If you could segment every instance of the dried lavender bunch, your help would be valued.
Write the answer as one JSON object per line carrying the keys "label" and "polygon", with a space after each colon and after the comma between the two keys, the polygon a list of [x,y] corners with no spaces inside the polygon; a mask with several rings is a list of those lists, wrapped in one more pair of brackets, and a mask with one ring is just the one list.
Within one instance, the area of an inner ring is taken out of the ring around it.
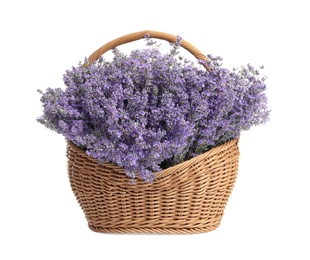
{"label": "dried lavender bunch", "polygon": [[251,126],[265,123],[269,118],[269,111],[267,105],[265,78],[259,77],[259,71],[249,65],[230,71],[220,65],[221,58],[209,56],[209,62],[201,61],[212,68],[211,72],[199,68],[177,54],[182,39],[178,35],[177,42],[173,44],[170,53],[162,54],[158,48],[154,48],[155,43],[147,37],[147,45],[152,48],[132,51],[128,56],[115,49],[112,62],[102,58],[85,68],[81,63],[64,74],[65,90],[48,88],[45,92],[39,91],[42,95],[41,100],[44,110],[43,115],[37,119],[43,125],[63,135],[85,151],[88,155],[98,159],[100,163],[107,161],[124,167],[128,176],[134,178],[138,176],[150,184],[154,179],[153,173],[191,158],[240,135],[241,130],[248,130]]}

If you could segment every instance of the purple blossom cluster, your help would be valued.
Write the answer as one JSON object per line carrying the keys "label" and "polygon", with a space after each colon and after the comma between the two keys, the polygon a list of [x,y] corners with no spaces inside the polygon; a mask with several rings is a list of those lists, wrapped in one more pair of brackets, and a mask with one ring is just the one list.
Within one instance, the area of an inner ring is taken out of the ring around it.
{"label": "purple blossom cluster", "polygon": [[99,163],[111,162],[125,168],[127,176],[133,178],[139,177],[150,184],[154,179],[153,173],[184,161],[239,136],[242,130],[248,130],[252,126],[264,123],[270,118],[267,104],[265,79],[259,76],[259,71],[249,65],[230,71],[220,66],[221,58],[208,55],[209,61],[199,61],[206,64],[212,69],[209,71],[195,66],[190,62],[177,55],[182,38],[178,36],[177,41],[172,47],[170,53],[162,54],[158,48],[153,48],[154,42],[147,38],[147,45],[153,47],[134,51],[127,55],[114,48],[114,57],[111,62],[102,58],[86,67],[81,63],[64,74],[65,90],[48,88],[44,93],[40,90],[44,113],[37,120],[48,128],[60,133],[79,147],[85,150],[88,155],[98,159]]}

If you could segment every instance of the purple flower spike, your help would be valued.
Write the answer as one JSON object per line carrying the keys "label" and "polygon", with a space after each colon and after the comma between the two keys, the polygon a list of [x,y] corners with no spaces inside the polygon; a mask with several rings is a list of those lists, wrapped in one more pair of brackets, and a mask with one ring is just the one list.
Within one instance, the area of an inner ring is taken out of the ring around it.
{"label": "purple flower spike", "polygon": [[[250,129],[254,125],[263,124],[269,120],[269,112],[267,105],[265,78],[259,78],[259,71],[248,65],[229,71],[221,66],[222,58],[209,55],[207,64],[212,70],[200,69],[176,55],[183,39],[177,35],[177,42],[173,44],[170,53],[163,54],[156,48],[134,50],[128,56],[117,49],[113,50],[114,58],[110,62],[102,58],[85,68],[81,63],[66,72],[63,78],[66,90],[49,88],[44,92],[39,90],[43,107],[43,115],[36,120],[55,132],[63,135],[100,162],[113,162],[124,168],[132,184],[138,176],[148,183],[155,181],[153,172],[157,172],[191,158],[240,135],[241,131]],[[145,35],[148,45],[155,44],[149,40],[149,35]],[[206,64],[205,60],[198,63]]]}

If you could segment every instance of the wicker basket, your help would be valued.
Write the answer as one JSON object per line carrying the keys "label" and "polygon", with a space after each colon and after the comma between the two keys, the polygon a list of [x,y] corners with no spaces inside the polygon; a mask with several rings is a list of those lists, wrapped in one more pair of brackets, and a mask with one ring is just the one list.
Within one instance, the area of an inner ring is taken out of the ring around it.
{"label": "wicker basket", "polygon": [[[129,184],[129,180],[125,173],[124,169],[114,164],[108,163],[98,164],[97,160],[89,156],[82,150],[69,141],[67,143],[68,171],[72,189],[85,214],[90,229],[98,232],[121,233],[162,233],[181,234],[198,233],[212,231],[220,225],[224,210],[235,182],[237,174],[239,153],[238,144],[238,139],[234,139],[203,154],[177,165],[164,170],[160,173],[155,173],[156,178],[153,184],[148,184],[138,179],[135,185]],[[90,56],[90,62],[94,61],[108,50],[121,44],[143,38],[147,33],[153,38],[163,39],[172,42],[176,42],[176,37],[165,33],[149,31],[143,31],[121,37],[104,45]],[[194,47],[187,42],[183,40],[181,45],[188,50],[198,59],[208,59]]]}

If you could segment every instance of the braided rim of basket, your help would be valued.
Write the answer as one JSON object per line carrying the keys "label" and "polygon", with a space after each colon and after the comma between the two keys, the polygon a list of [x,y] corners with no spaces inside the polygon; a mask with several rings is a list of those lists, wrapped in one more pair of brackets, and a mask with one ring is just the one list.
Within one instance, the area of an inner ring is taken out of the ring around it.
{"label": "braided rim of basket", "polygon": [[[121,189],[136,189],[137,187],[141,190],[148,191],[152,186],[152,189],[163,189],[166,187],[172,188],[176,185],[180,185],[189,181],[189,179],[194,179],[196,174],[199,174],[199,171],[189,176],[186,171],[191,167],[197,165],[202,161],[214,156],[215,155],[223,152],[237,146],[240,138],[236,138],[228,141],[223,144],[213,148],[206,152],[183,162],[165,169],[159,172],[154,172],[155,179],[153,183],[151,184],[145,182],[138,176],[136,177],[136,185],[128,186],[128,178],[125,173],[125,169],[113,163],[109,162],[104,162],[101,167],[106,167],[113,170],[117,175],[102,176]],[[87,154],[85,151],[78,147],[73,143],[67,139],[67,144],[69,149],[71,149],[76,153],[94,163],[100,165],[97,159],[89,156]],[[236,155],[229,158],[224,162],[217,162],[216,167],[220,166],[236,160],[235,156],[239,156],[239,151]],[[173,184],[169,180],[171,174],[175,174],[177,172],[179,173],[175,175],[175,180]]]}
{"label": "braided rim of basket", "polygon": [[[89,56],[89,58],[88,63],[84,65],[87,66],[95,61],[99,59],[100,55],[101,56],[108,51],[115,48],[120,45],[138,40],[143,39],[147,34],[151,38],[155,38],[168,41],[168,42],[175,43],[177,40],[177,36],[170,34],[162,32],[155,31],[149,30],[143,30],[145,31],[141,31],[128,34],[115,39],[105,44],[98,49]],[[180,46],[187,50],[188,51],[195,57],[199,60],[209,61],[210,60],[195,47],[184,39],[183,38]],[[209,71],[211,70],[210,69],[206,64],[202,65]]]}

